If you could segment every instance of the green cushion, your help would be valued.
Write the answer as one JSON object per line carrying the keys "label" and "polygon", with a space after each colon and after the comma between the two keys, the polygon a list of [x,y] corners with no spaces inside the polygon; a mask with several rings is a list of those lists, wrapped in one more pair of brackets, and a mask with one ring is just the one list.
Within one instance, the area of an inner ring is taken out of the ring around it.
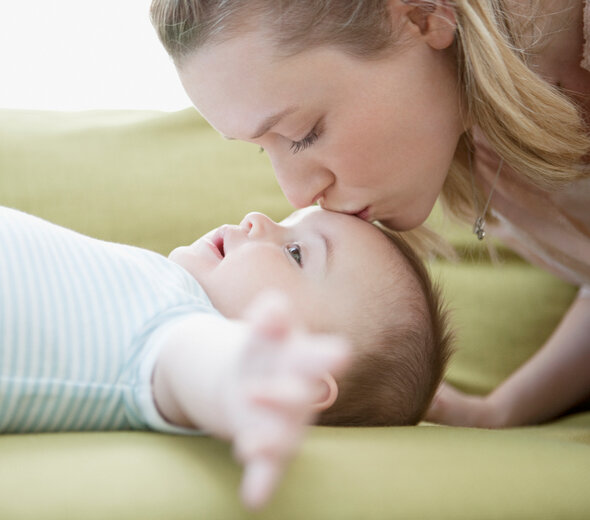
{"label": "green cushion", "polygon": [[564,311],[575,297],[576,289],[544,271],[530,266],[521,261],[513,261],[497,264],[486,262],[436,263],[430,267],[434,277],[440,281],[451,315],[451,319],[456,336],[456,349],[448,370],[447,380],[462,390],[482,394],[488,393],[531,356],[549,337],[559,322]]}
{"label": "green cushion", "polygon": [[[261,211],[280,219],[292,211],[275,182],[267,157],[254,146],[222,139],[192,110],[175,113],[113,111],[82,113],[57,113],[0,110],[0,204],[16,207],[95,237],[139,245],[165,254],[225,222],[237,222],[249,211]],[[256,518],[282,519],[499,518],[583,518],[590,509],[587,480],[590,463],[590,413],[582,413],[542,426],[499,431],[491,431],[423,425],[409,428],[313,428],[271,506]],[[233,461],[229,446],[215,439],[175,437],[156,433],[126,432],[3,436],[0,440],[0,518],[167,518],[249,518],[236,500],[240,469]],[[441,284],[452,310],[452,322],[457,331],[457,350],[447,372],[449,381],[468,391],[487,393],[533,353],[549,335],[574,296],[575,289],[499,248],[500,263],[494,265],[482,254],[482,247],[465,228],[452,226],[444,232],[465,256],[463,263],[435,261],[429,267]],[[431,221],[440,226],[438,214]]]}
{"label": "green cushion", "polygon": [[0,110],[0,204],[13,206],[95,237],[141,246],[166,254],[176,246],[190,242],[211,229],[224,223],[237,223],[248,211],[262,211],[275,218],[282,218],[292,211],[276,182],[267,156],[259,153],[258,147],[235,141],[226,141],[210,128],[193,109],[174,113],[117,111],[70,113]]}
{"label": "green cushion", "polygon": [[590,508],[587,477],[590,464],[590,413],[550,426],[502,431],[439,427],[371,428],[314,428],[269,507],[256,515],[247,514],[238,501],[239,468],[232,461],[230,447],[213,438],[185,438],[146,433],[88,433],[8,436],[0,440],[1,518],[26,520],[103,519],[221,519],[257,518],[272,520],[331,519],[344,520],[422,519],[455,520],[526,518],[538,520],[548,519],[585,518]]}

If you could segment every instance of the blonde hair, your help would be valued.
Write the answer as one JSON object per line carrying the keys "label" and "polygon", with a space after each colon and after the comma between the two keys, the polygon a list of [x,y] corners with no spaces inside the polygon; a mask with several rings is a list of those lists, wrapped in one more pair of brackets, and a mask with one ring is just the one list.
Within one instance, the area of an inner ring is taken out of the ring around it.
{"label": "blonde hair", "polygon": [[382,294],[375,296],[374,306],[379,308],[368,317],[362,317],[361,322],[368,325],[351,333],[350,339],[355,349],[352,365],[338,381],[339,393],[336,402],[319,416],[317,423],[322,425],[345,426],[388,426],[415,425],[423,418],[442,379],[446,365],[450,356],[453,337],[448,325],[448,314],[443,305],[440,290],[431,280],[427,270],[418,256],[399,234],[388,230],[377,224],[398,254],[392,255],[392,268],[396,272],[389,279],[397,281],[384,285]]}
{"label": "blonde hair", "polygon": [[354,55],[370,58],[391,46],[394,41],[386,1],[380,0],[361,0],[357,1],[335,0],[312,1],[278,0],[152,0],[150,13],[152,21],[160,40],[177,65],[181,65],[185,56],[205,45],[223,42],[238,34],[266,26],[254,23],[259,20],[272,20],[267,35],[270,41],[287,54],[295,54],[307,48],[328,43],[339,46]]}
{"label": "blonde hair", "polygon": [[[467,0],[454,0],[457,25],[456,48],[459,78],[468,119],[476,123],[495,150],[513,170],[537,187],[547,191],[557,190],[571,182],[587,176],[589,170],[584,164],[584,158],[590,150],[590,141],[585,124],[577,107],[568,97],[534,73],[527,65],[527,58],[542,41],[536,33],[535,22],[540,11],[540,1],[530,0],[521,9],[526,15],[508,13],[502,0],[490,0],[474,2]],[[441,199],[446,209],[458,217],[469,218],[474,214],[473,192],[469,169],[469,155],[472,151],[471,137],[466,134],[457,148],[454,160],[444,186]],[[480,192],[478,203],[483,208],[483,196]]]}
{"label": "blonde hair", "polygon": [[[583,160],[590,150],[590,140],[579,110],[567,96],[535,74],[527,65],[527,56],[539,42],[535,23],[541,0],[520,1],[517,13],[507,11],[505,0],[404,0],[408,3],[435,5],[445,3],[454,9],[456,21],[456,48],[458,71],[467,120],[476,123],[495,150],[513,170],[541,189],[552,191],[589,174]],[[316,45],[339,45],[343,50],[359,57],[376,58],[401,43],[391,22],[387,0],[153,0],[151,8],[152,21],[164,46],[179,66],[186,55],[206,44],[222,41],[247,30],[258,20],[272,21],[255,27],[268,27],[267,34],[277,48],[290,55]],[[441,195],[443,206],[454,215],[469,219],[474,213],[474,198],[467,158],[472,146],[470,135],[466,133],[459,144]],[[483,195],[478,193],[479,207],[483,207]]]}

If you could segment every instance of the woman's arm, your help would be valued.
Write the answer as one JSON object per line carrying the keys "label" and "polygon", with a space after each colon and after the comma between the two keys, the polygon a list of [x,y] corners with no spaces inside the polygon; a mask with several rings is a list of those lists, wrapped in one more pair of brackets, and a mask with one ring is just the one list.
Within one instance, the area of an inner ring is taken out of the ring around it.
{"label": "woman's arm", "polygon": [[347,360],[347,348],[343,341],[333,337],[308,334],[301,331],[281,296],[273,293],[252,305],[245,322],[225,320],[217,316],[196,315],[179,322],[167,337],[154,369],[152,387],[154,399],[161,414],[170,422],[177,425],[201,429],[211,434],[232,441],[237,458],[245,465],[241,492],[243,501],[252,508],[260,507],[269,499],[288,461],[299,445],[306,427],[314,418],[314,404],[318,399],[325,373],[341,370]]}
{"label": "woman's arm", "polygon": [[488,396],[480,397],[463,394],[448,385],[441,386],[426,417],[430,421],[453,425],[496,428],[538,423],[554,418],[582,401],[590,395],[590,297],[587,292],[579,294],[550,338],[540,350]]}

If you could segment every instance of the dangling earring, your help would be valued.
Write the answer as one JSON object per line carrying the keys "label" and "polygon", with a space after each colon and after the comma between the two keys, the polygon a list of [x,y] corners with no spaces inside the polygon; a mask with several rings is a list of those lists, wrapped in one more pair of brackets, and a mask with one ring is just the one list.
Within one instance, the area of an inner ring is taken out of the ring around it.
{"label": "dangling earring", "polygon": [[477,236],[478,240],[483,240],[486,234],[485,229],[487,211],[493,195],[499,175],[503,165],[504,160],[503,157],[500,161],[489,195],[482,212],[480,213],[474,178],[475,176],[473,169],[472,153],[470,151],[468,155],[469,165],[469,169],[471,180],[476,218],[473,227],[473,233]]}

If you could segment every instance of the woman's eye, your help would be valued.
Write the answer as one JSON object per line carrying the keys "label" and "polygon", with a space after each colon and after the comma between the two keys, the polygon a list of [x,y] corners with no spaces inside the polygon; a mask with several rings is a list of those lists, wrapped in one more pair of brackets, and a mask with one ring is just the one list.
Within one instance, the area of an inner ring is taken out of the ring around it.
{"label": "woman's eye", "polygon": [[305,137],[299,141],[293,141],[290,147],[293,154],[295,154],[308,148],[314,144],[318,140],[319,134],[315,128]]}
{"label": "woman's eye", "polygon": [[302,264],[302,255],[301,248],[299,245],[296,244],[287,246],[287,250],[288,252],[297,263],[301,266]]}

